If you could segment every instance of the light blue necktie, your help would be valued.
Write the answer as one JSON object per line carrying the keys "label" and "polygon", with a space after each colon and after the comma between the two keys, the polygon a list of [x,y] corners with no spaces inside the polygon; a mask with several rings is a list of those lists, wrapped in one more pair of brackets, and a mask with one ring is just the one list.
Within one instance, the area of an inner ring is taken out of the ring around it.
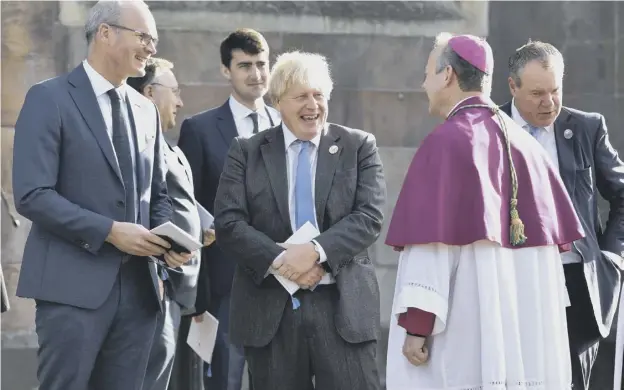
{"label": "light blue necktie", "polygon": [[536,127],[529,124],[527,124],[528,130],[531,135],[536,139],[538,138],[539,133],[540,133],[542,128],[540,127]]}
{"label": "light blue necktie", "polygon": [[314,200],[312,186],[310,154],[312,143],[309,141],[300,141],[301,147],[298,156],[295,183],[295,226],[297,230],[303,226],[308,221],[315,226],[317,225],[314,209]]}
{"label": "light blue necktie", "polygon": [[[312,188],[311,165],[310,158],[311,142],[299,140],[301,147],[299,151],[297,162],[295,181],[295,228],[297,230],[307,222],[309,222],[316,226],[316,219],[314,211],[314,200]],[[293,296],[292,298],[293,310],[299,309],[300,304],[299,299]]]}

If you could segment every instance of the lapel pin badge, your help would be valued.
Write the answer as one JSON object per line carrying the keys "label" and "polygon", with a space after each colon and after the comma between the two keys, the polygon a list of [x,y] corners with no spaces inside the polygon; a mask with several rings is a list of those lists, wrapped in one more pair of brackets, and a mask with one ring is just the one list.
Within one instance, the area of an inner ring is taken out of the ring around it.
{"label": "lapel pin badge", "polygon": [[569,129],[566,129],[564,132],[564,138],[569,139],[571,139],[573,136],[573,131]]}
{"label": "lapel pin badge", "polygon": [[334,145],[332,145],[329,149],[329,153],[332,154],[336,154],[338,150],[338,146]]}

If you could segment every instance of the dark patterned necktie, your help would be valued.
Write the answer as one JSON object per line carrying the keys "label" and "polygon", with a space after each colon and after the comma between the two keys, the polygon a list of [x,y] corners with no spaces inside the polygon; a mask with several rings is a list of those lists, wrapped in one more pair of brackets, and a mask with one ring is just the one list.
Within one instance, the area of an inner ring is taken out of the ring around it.
{"label": "dark patterned necktie", "polygon": [[252,120],[253,122],[253,134],[257,134],[259,130],[258,115],[258,113],[254,112],[253,112],[248,115]]}
{"label": "dark patterned necktie", "polygon": [[125,218],[126,222],[136,223],[135,197],[134,166],[132,160],[130,141],[129,136],[130,132],[128,127],[129,123],[128,119],[125,113],[121,108],[122,98],[115,89],[111,89],[107,93],[110,98],[112,109],[112,141],[115,152],[122,177],[125,191]]}

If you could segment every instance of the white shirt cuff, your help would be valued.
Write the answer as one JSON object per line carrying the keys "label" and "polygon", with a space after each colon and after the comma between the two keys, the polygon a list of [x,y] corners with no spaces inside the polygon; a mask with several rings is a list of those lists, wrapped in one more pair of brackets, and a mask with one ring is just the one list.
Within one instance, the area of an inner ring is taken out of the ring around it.
{"label": "white shirt cuff", "polygon": [[315,244],[319,251],[319,258],[318,262],[321,263],[326,262],[327,260],[327,256],[324,250],[320,244],[315,240],[313,240],[311,241]]}

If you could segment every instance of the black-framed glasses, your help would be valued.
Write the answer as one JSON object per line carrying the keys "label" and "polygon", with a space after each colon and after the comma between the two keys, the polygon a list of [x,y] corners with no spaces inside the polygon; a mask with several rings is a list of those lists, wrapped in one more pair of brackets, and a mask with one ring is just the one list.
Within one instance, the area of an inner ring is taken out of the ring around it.
{"label": "black-framed glasses", "polygon": [[154,38],[154,37],[147,33],[143,32],[133,29],[120,25],[114,24],[108,24],[109,26],[120,29],[132,32],[138,37],[139,37],[140,41],[143,45],[148,46],[152,42],[154,46],[157,46],[158,42],[158,38]]}
{"label": "black-framed glasses", "polygon": [[177,87],[173,87],[159,83],[158,83],[155,82],[150,84],[154,85],[158,85],[169,89],[176,95],[174,96],[180,97],[181,90],[180,90],[179,86]]}

